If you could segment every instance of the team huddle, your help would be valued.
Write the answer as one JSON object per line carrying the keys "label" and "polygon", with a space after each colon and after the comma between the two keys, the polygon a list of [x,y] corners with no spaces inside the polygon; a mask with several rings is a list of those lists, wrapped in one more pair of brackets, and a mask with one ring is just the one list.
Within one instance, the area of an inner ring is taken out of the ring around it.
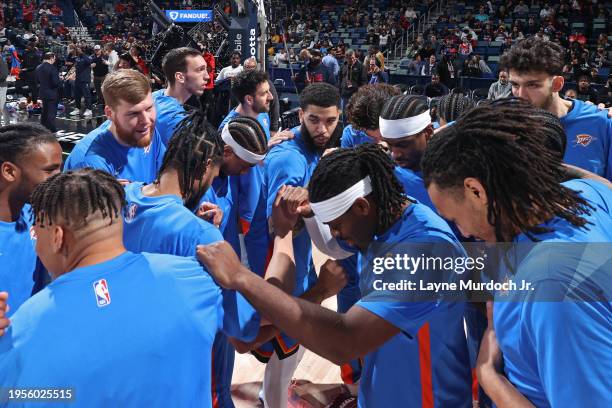
{"label": "team huddle", "polygon": [[[341,366],[341,380],[358,386],[357,403],[360,407],[472,407],[475,400],[482,406],[517,407],[609,406],[612,387],[611,258],[581,254],[580,271],[590,278],[577,288],[574,253],[537,245],[549,243],[612,243],[612,120],[594,106],[561,98],[563,54],[557,45],[532,38],[518,43],[502,57],[515,97],[477,105],[458,93],[442,97],[438,106],[439,123],[433,123],[427,100],[382,83],[362,86],[342,109],[338,88],[325,83],[310,84],[299,95],[299,127],[271,133],[269,110],[273,99],[267,74],[252,68],[232,78],[232,93],[238,103],[216,130],[202,112],[182,107],[190,95],[202,95],[208,77],[205,60],[198,51],[186,48],[171,49],[162,62],[168,88],[152,93],[148,78],[133,69],[109,73],[102,86],[107,121],[79,142],[62,165],[62,149],[53,135],[37,125],[15,124],[0,129],[0,390],[70,387],[79,406],[197,406],[233,407],[230,390],[235,352],[250,352],[266,365],[260,397],[265,407],[286,408],[290,382],[305,348]],[[418,245],[443,246],[461,258],[466,241],[493,243],[537,243],[529,253],[512,254],[519,273],[539,269],[534,297],[521,302],[493,301],[485,309],[464,300],[393,301],[368,290],[373,274],[364,273],[380,246]],[[313,245],[329,258],[316,273],[312,257]],[[573,301],[538,301],[538,291],[564,299],[578,293]],[[337,296],[337,312],[320,305],[325,299]],[[2,391],[0,404],[18,402]]]}

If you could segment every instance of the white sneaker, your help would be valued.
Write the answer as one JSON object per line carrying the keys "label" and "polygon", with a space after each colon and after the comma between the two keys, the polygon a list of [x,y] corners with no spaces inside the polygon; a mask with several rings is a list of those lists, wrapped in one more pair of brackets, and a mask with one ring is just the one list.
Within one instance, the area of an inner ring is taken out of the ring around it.
{"label": "white sneaker", "polygon": [[78,116],[80,113],[80,109],[75,109],[68,115],[73,116]]}
{"label": "white sneaker", "polygon": [[86,117],[92,117],[93,115],[92,111],[88,109],[84,111],[83,116]]}

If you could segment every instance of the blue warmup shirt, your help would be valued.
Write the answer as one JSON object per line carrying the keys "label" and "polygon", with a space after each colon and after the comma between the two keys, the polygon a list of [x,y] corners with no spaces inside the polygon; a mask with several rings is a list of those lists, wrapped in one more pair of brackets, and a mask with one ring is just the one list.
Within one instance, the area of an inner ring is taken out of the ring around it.
{"label": "blue warmup shirt", "polygon": [[[610,407],[612,360],[612,342],[610,336],[612,316],[610,297],[612,290],[609,244],[604,249],[600,243],[612,243],[612,193],[608,187],[594,180],[572,180],[562,184],[577,192],[595,208],[590,215],[583,216],[589,223],[586,228],[578,228],[558,216],[542,225],[554,231],[535,235],[539,241],[529,252],[518,255],[515,280],[524,278],[533,283],[535,289],[520,302],[501,301],[504,294],[495,294],[494,323],[498,342],[503,353],[505,374],[515,387],[537,407]],[[522,234],[515,239],[515,243],[530,243],[529,237]],[[585,243],[593,243],[592,255],[585,255]],[[550,300],[559,295],[564,301],[544,301],[543,294]],[[567,244],[561,246],[557,243],[576,243],[577,251]]]}
{"label": "blue warmup shirt", "polygon": [[[262,192],[249,233],[245,237],[245,243],[252,271],[264,277],[268,253],[272,253],[272,243],[268,226],[268,220],[271,216],[273,203],[281,186],[286,185],[305,187],[308,183],[313,172],[320,159],[319,153],[310,151],[304,143],[299,126],[291,130],[294,134],[294,139],[282,143],[273,147],[268,154],[264,162],[264,182],[262,188]],[[292,295],[299,297],[316,283],[316,275],[312,261],[311,246],[311,239],[304,227],[293,239],[296,269],[295,274],[296,283]],[[274,349],[281,358],[295,352],[298,348],[298,342],[282,334],[253,354],[262,361],[267,361]]]}
{"label": "blue warmup shirt", "polygon": [[407,195],[416,199],[421,203],[432,209],[437,214],[437,210],[434,205],[429,196],[420,172],[416,172],[409,169],[403,168],[396,166],[394,172],[396,176],[402,185],[406,194]]}
{"label": "blue warmup shirt", "polygon": [[[136,252],[152,252],[183,256],[194,256],[198,244],[208,244],[224,240],[221,234],[215,226],[199,218],[185,207],[178,196],[170,195],[154,197],[147,197],[142,194],[143,183],[132,183],[126,187],[126,199],[127,203],[124,218],[124,243],[127,249]],[[225,334],[217,333],[214,341],[212,362],[213,382],[213,399],[219,401],[223,407],[232,406],[230,389],[235,353]],[[240,294],[222,289],[225,296],[237,305],[242,321],[248,322],[253,319],[260,320],[252,307]]]}
{"label": "blue warmup shirt", "polygon": [[[468,408],[472,406],[470,365],[463,323],[464,304],[460,302],[410,302],[371,300],[367,294],[357,305],[368,310],[392,324],[403,331],[365,357],[360,383],[358,407],[424,407],[429,400],[435,407],[463,407]],[[375,238],[365,254],[359,254],[358,264],[361,277],[360,282],[361,292],[365,293],[380,276],[372,273],[364,274],[362,269],[373,257],[381,255],[373,252],[372,248],[382,244],[385,248],[399,245],[396,250],[398,254],[407,253],[401,248],[401,244],[420,243],[439,243],[452,248],[456,256],[465,256],[462,248],[446,222],[430,209],[422,204],[411,204],[405,211],[401,218],[383,234]],[[407,279],[413,280],[406,271]]]}
{"label": "blue warmup shirt", "polygon": [[162,254],[137,254],[126,252],[108,261],[74,270],[61,276],[27,301],[13,317],[11,326],[0,340],[0,383],[4,387],[18,388],[33,387],[72,387],[75,406],[102,406],[109,405],[139,407],[195,406],[211,407],[211,354],[214,337],[218,331],[245,341],[252,341],[259,331],[259,319],[242,320],[234,292],[223,292],[195,259]]}
{"label": "blue warmup shirt", "polygon": [[110,130],[110,122],[107,121],[92,131],[83,139],[76,146],[64,163],[64,171],[74,170],[87,167],[105,171],[119,179],[126,179],[133,182],[138,181],[148,183],[153,182],[162,163],[165,149],[158,132],[154,130],[150,145],[144,148],[122,146],[116,141]]}
{"label": "blue warmup shirt", "polygon": [[340,143],[340,147],[344,148],[348,148],[355,147],[362,144],[369,143],[374,143],[374,139],[370,138],[364,131],[359,130],[355,130],[351,125],[347,125],[344,129],[342,134]]}
{"label": "blue warmup shirt", "polygon": [[224,240],[218,229],[210,223],[201,219],[184,206],[182,201],[177,195],[167,195],[152,197],[143,195],[142,190],[144,183],[130,183],[125,187],[127,203],[125,209],[123,235],[125,248],[133,252],[148,252],[169,254],[181,256],[195,256],[196,245],[200,244],[205,245]]}
{"label": "blue warmup shirt", "polygon": [[183,106],[176,98],[166,95],[166,89],[161,89],[152,93],[156,109],[156,116],[155,127],[160,136],[163,143],[166,147],[177,125],[187,114]]}
{"label": "blue warmup shirt", "polygon": [[239,236],[238,201],[239,181],[239,177],[218,176],[213,181],[210,187],[201,199],[200,204],[204,202],[209,202],[218,205],[223,212],[223,218],[218,230],[222,233],[224,239],[230,244],[238,256],[241,257],[241,250]]}
{"label": "blue warmup shirt", "polygon": [[608,110],[599,111],[597,107],[578,100],[573,100],[573,105],[568,114],[559,118],[567,133],[567,146],[564,158],[564,162],[584,169],[606,178],[612,181],[612,119],[608,118]]}
{"label": "blue warmup shirt", "polygon": [[15,313],[20,306],[30,297],[34,286],[34,273],[36,265],[35,240],[32,236],[31,231],[32,223],[31,208],[27,203],[22,209],[19,218],[14,222],[0,222],[0,292],[5,291],[9,293],[9,302],[10,308],[8,317]]}

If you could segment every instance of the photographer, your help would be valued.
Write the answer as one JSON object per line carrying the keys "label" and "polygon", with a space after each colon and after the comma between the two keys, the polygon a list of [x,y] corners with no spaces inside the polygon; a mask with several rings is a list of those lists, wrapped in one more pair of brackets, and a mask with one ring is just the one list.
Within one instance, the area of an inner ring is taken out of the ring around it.
{"label": "photographer", "polygon": [[368,84],[386,83],[388,82],[388,78],[385,72],[381,68],[381,64],[379,60],[374,56],[369,59],[368,66]]}

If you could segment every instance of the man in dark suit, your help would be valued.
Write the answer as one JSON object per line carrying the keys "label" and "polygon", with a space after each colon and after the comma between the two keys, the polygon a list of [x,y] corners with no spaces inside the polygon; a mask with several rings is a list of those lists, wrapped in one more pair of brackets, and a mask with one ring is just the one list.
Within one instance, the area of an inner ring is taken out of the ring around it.
{"label": "man in dark suit", "polygon": [[57,112],[57,105],[59,98],[60,79],[58,71],[54,64],[56,59],[55,54],[49,52],[45,54],[43,62],[35,70],[36,80],[40,87],[39,94],[42,101],[42,105],[41,124],[51,131],[56,132],[55,120]]}

